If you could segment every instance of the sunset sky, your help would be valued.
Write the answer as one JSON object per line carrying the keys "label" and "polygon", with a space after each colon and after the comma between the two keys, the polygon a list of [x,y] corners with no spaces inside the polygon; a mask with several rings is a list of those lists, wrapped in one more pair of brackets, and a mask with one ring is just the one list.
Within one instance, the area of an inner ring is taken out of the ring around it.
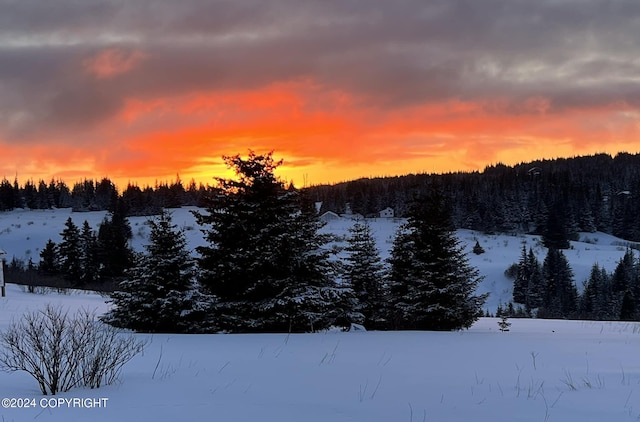
{"label": "sunset sky", "polygon": [[0,0],[0,176],[12,180],[60,178],[70,183],[86,178],[110,177],[123,189],[129,180],[141,185],[180,178],[212,183],[214,176],[225,175],[221,155],[271,150],[286,162],[278,174],[300,186],[373,176],[483,169],[486,165],[607,152],[640,152],[640,1],[628,0],[152,0]]}

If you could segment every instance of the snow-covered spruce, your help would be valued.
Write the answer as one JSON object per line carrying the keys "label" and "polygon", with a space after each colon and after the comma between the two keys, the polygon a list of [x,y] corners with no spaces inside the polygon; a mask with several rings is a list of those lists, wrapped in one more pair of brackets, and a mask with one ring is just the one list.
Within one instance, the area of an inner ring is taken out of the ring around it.
{"label": "snow-covered spruce", "polygon": [[407,224],[403,225],[395,238],[389,262],[390,266],[391,300],[394,307],[393,322],[396,329],[445,330],[453,330],[470,327],[482,313],[482,307],[488,295],[474,295],[477,286],[481,279],[478,270],[470,265],[458,240],[451,219],[450,209],[443,196],[438,190],[434,189],[429,195],[416,198],[410,208]]}
{"label": "snow-covered spruce", "polygon": [[272,154],[260,155],[251,152],[246,160],[238,155],[224,158],[228,167],[236,173],[237,179],[218,179],[218,185],[207,198],[207,211],[195,213],[198,223],[204,227],[205,239],[209,245],[197,248],[199,254],[200,281],[215,298],[213,313],[221,329],[230,332],[304,332],[326,328],[339,318],[349,314],[348,290],[336,284],[335,264],[329,260],[330,253],[325,247],[329,237],[319,234],[320,224],[311,203],[293,186],[287,186],[274,175],[274,170],[282,163],[273,161]]}
{"label": "snow-covered spruce", "polygon": [[134,266],[125,273],[125,279],[119,283],[119,289],[112,294],[111,300],[115,306],[101,320],[112,325],[141,332],[198,332],[209,328],[206,307],[207,303],[195,282],[195,263],[187,249],[184,234],[173,226],[170,213],[163,212],[157,219],[147,221],[151,228],[150,235],[150,243],[146,247],[147,253],[138,255]]}
{"label": "snow-covered spruce", "polygon": [[344,260],[343,282],[353,290],[355,303],[354,310],[361,320],[359,321],[354,318],[355,322],[362,322],[367,329],[379,329],[388,327],[388,322],[385,314],[388,312],[388,298],[384,286],[385,269],[375,242],[371,228],[366,219],[357,219],[353,226],[349,228],[348,244],[345,249],[348,254]]}

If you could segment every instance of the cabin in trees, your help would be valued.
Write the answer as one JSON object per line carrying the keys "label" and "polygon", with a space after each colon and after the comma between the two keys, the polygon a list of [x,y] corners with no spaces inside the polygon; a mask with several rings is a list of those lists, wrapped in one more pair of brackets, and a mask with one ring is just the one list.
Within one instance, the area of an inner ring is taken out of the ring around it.
{"label": "cabin in trees", "polygon": [[388,207],[379,212],[379,217],[382,218],[393,218],[394,216],[394,209],[390,207]]}
{"label": "cabin in trees", "polygon": [[320,221],[327,223],[328,222],[340,219],[341,218],[337,213],[330,211],[328,211],[324,213],[319,217]]}

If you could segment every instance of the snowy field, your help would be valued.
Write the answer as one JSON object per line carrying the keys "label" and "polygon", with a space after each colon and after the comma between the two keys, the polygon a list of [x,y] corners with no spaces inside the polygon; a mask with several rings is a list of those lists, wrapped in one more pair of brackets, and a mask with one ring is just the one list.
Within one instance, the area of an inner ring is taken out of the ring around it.
{"label": "snowy field", "polygon": [[[546,248],[542,247],[539,237],[526,235],[488,235],[468,230],[458,230],[457,235],[468,253],[470,264],[478,268],[485,279],[479,287],[479,293],[491,292],[485,307],[493,313],[498,305],[508,303],[511,299],[513,281],[506,278],[503,273],[507,267],[519,260],[523,243],[527,248],[532,247],[541,264],[546,256]],[[0,250],[6,250],[8,262],[14,257],[27,261],[30,257],[35,262],[39,262],[39,254],[49,238],[57,243],[61,241],[61,236],[66,220],[70,217],[79,228],[86,219],[96,231],[107,212],[96,212],[74,213],[67,209],[59,210],[38,210],[32,211],[18,210],[0,213]],[[575,274],[575,282],[580,292],[584,283],[588,278],[592,265],[596,262],[611,273],[625,251],[624,241],[603,233],[583,233],[579,242],[572,242],[572,249],[564,251]],[[399,219],[388,219],[378,218],[368,220],[376,239],[378,248],[383,259],[389,256],[396,230],[403,221]],[[191,248],[205,244],[200,228],[196,223],[191,211],[197,208],[186,207],[172,210],[174,224],[183,229]],[[133,233],[132,248],[141,251],[147,242],[149,227],[144,223],[149,217],[130,217],[130,222]],[[348,235],[348,230],[353,224],[353,220],[346,218],[328,222],[323,231],[332,233],[343,239]],[[477,239],[487,253],[475,256],[471,251]],[[338,242],[337,246],[344,246],[345,242]]]}
{"label": "snowy field", "polygon": [[[55,397],[107,399],[99,409],[42,406],[57,403],[44,401],[34,380],[24,373],[0,373],[0,398],[35,399],[36,408],[0,409],[0,419],[4,421],[310,421],[416,422],[427,421],[640,421],[640,323],[624,323],[513,319],[510,332],[500,332],[494,318],[483,318],[467,331],[445,333],[427,332],[334,332],[288,335],[136,335],[148,342],[144,352],[123,368],[121,383],[96,390],[75,389]],[[0,213],[0,248],[19,258],[36,258],[48,237],[57,242],[65,221],[70,215],[79,226],[86,219],[96,228],[105,213],[71,213],[67,210]],[[487,253],[477,256],[469,253],[470,262],[486,277],[479,290],[491,292],[488,309],[510,300],[512,282],[503,277],[505,268],[518,260],[523,242],[532,247],[542,262],[546,253],[535,236],[484,235],[464,230],[457,233],[469,252],[477,238]],[[106,311],[105,298],[95,294],[28,294],[16,285],[8,285],[7,298],[0,298],[0,330],[27,310],[40,309],[47,303],[57,303],[72,310],[86,308]],[[594,261],[611,271],[625,251],[618,239],[599,233],[583,235],[588,242],[572,242],[572,249],[566,252],[580,288]],[[383,257],[388,256],[398,220],[377,220],[371,223]],[[184,228],[191,245],[203,244],[199,229],[186,209],[174,211],[174,223]],[[131,218],[135,249],[141,249],[148,231],[144,218]],[[325,230],[345,236],[351,221],[340,220],[329,223]]]}
{"label": "snowy field", "polygon": [[[541,320],[512,320],[511,332],[499,332],[495,318],[483,318],[468,331],[439,333],[433,332],[334,332],[290,335],[137,335],[149,341],[144,353],[124,367],[120,384],[93,390],[75,389],[57,396],[63,398],[106,398],[106,407],[92,408],[43,407],[37,384],[24,373],[0,373],[0,397],[36,399],[36,408],[0,409],[2,421],[274,421],[361,421],[365,422],[414,421],[636,421],[640,419],[640,324]],[[7,297],[0,300],[0,325],[3,329],[10,319],[27,309],[36,309],[48,302],[60,303],[73,310],[79,307],[106,309],[101,296],[87,294],[27,294],[10,284]]]}

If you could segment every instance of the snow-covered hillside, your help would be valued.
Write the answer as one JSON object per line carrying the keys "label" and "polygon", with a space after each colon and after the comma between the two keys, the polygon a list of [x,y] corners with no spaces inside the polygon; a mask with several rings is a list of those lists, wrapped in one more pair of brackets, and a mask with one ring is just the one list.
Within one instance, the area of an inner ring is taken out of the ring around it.
{"label": "snow-covered hillside", "polygon": [[[57,243],[61,240],[60,234],[64,228],[64,223],[70,217],[77,226],[81,227],[85,219],[95,231],[108,213],[104,211],[88,212],[73,212],[69,209],[43,210],[18,210],[6,212],[0,212],[0,249],[6,250],[8,261],[13,257],[27,261],[30,257],[35,262],[39,261],[39,254],[49,238]],[[172,210],[173,221],[179,228],[183,229],[191,248],[205,244],[199,227],[196,223],[191,211],[197,209],[192,207],[185,207],[178,209]],[[145,223],[150,217],[130,217],[129,221],[133,232],[132,247],[137,250],[142,250],[148,239],[149,227]]]}
{"label": "snow-covered hillside", "polygon": [[[637,357],[640,346],[640,323],[626,323],[512,319],[511,332],[500,332],[494,318],[481,318],[470,330],[458,332],[331,332],[311,334],[213,335],[135,335],[148,341],[145,351],[124,367],[120,383],[95,390],[74,389],[53,398],[41,396],[36,383],[25,373],[0,373],[0,398],[27,399],[35,408],[0,408],[2,421],[203,421],[331,421],[335,422],[444,421],[640,421],[640,366]],[[461,229],[457,234],[469,252],[469,259],[486,277],[479,289],[491,292],[488,308],[510,300],[512,283],[503,274],[506,267],[518,260],[523,241],[543,260],[546,251],[533,236],[483,235]],[[0,248],[19,258],[36,257],[48,238],[58,241],[65,220],[71,216],[78,225],[86,219],[96,228],[105,213],[74,214],[66,210],[0,213]],[[96,309],[99,314],[107,310],[106,297],[83,292],[30,294],[18,286],[8,285],[7,297],[0,299],[0,331],[26,310],[40,309],[48,303],[56,303],[73,310],[80,308]],[[566,253],[580,286],[594,261],[611,271],[624,252],[619,240],[597,232],[583,236],[584,242],[574,242]],[[387,258],[399,220],[383,219],[370,221],[382,256]],[[174,222],[184,229],[192,247],[204,242],[189,209],[174,210]],[[144,218],[131,218],[135,248],[140,250],[149,231]],[[57,398],[104,399],[100,408],[72,408]],[[353,221],[345,219],[330,222],[324,230],[344,237]],[[477,238],[487,252],[476,256],[470,251]]]}
{"label": "snow-covered hillside", "polygon": [[[504,276],[505,269],[519,259],[523,244],[533,248],[541,263],[544,259],[547,250],[540,244],[540,237],[525,235],[516,236],[500,234],[488,235],[467,230],[459,230],[457,234],[467,252],[471,264],[479,269],[481,274],[485,277],[479,288],[480,293],[489,292],[490,296],[485,307],[493,313],[499,304],[505,304],[511,300],[513,282]],[[66,220],[70,217],[79,227],[86,220],[96,229],[105,216],[106,212],[73,213],[68,209],[31,211],[19,210],[0,213],[0,249],[6,250],[9,261],[13,257],[27,261],[30,257],[35,262],[39,262],[39,253],[49,238],[58,243]],[[592,264],[597,263],[609,271],[613,270],[625,251],[624,241],[603,233],[583,233],[579,242],[572,242],[572,249],[564,251],[574,272],[577,288],[582,291],[582,284],[588,277]],[[377,218],[369,221],[382,257],[388,258],[396,230],[403,221],[399,219]],[[183,229],[191,248],[205,244],[200,230],[191,211],[195,209],[187,207],[172,210],[174,224]],[[137,250],[142,250],[148,238],[149,228],[145,223],[148,217],[131,217],[130,221],[133,232],[132,246]],[[329,221],[323,230],[345,239],[354,221],[348,218]],[[471,251],[477,239],[486,251],[483,255],[474,255]]]}

